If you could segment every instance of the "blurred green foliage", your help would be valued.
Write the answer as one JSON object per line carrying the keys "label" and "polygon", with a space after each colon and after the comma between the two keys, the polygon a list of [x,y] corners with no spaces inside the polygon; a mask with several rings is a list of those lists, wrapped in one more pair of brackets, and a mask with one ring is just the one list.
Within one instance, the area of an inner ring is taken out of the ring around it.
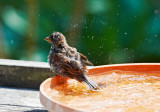
{"label": "blurred green foliage", "polygon": [[58,31],[63,33],[66,37],[70,45],[77,48],[79,52],[80,52],[87,56],[91,62],[92,62],[96,65],[119,63],[146,62],[160,62],[160,0],[51,0],[53,1],[45,0],[18,0],[1,0],[0,3],[0,58],[16,59],[21,60],[47,61],[47,57],[50,47],[48,43],[43,40],[44,38],[54,31]]}

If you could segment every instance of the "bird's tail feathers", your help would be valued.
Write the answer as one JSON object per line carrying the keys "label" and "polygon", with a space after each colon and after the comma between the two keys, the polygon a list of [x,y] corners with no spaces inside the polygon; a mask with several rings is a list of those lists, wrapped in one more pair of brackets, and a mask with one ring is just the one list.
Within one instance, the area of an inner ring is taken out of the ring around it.
{"label": "bird's tail feathers", "polygon": [[84,76],[84,80],[81,81],[85,83],[85,85],[89,88],[87,89],[94,90],[98,90],[99,88],[99,87],[96,82],[95,82],[89,78],[85,75]]}

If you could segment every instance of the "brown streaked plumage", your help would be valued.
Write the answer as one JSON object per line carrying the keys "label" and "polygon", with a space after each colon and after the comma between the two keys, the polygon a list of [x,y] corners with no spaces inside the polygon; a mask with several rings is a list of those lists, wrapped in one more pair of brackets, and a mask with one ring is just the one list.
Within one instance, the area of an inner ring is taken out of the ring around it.
{"label": "brown streaked plumage", "polygon": [[67,44],[65,36],[62,33],[58,32],[54,32],[49,36],[44,39],[50,43],[51,43],[51,47],[50,52],[48,57],[48,61],[50,65],[52,71],[56,73],[56,74],[64,77],[68,77],[78,80],[76,81],[84,82],[87,86],[88,88],[93,90],[97,90],[99,87],[93,80],[89,79],[86,75],[88,71],[87,68],[87,64],[92,65],[92,63],[88,61],[87,57],[82,54],[78,52],[76,48],[71,47]]}

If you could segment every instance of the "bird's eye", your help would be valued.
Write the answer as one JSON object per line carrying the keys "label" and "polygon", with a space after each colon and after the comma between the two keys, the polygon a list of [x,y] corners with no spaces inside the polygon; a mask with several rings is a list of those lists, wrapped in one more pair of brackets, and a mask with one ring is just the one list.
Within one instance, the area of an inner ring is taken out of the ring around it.
{"label": "bird's eye", "polygon": [[49,36],[52,40],[53,39],[53,35],[52,34]]}
{"label": "bird's eye", "polygon": [[60,35],[55,35],[55,38],[58,38],[59,36]]}

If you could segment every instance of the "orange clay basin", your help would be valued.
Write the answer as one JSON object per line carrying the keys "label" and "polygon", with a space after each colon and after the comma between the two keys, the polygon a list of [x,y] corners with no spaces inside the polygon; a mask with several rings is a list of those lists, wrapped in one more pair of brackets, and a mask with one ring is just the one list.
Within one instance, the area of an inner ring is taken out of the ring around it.
{"label": "orange clay basin", "polygon": [[[93,80],[100,86],[103,87],[99,90],[95,91],[88,90],[83,83],[78,82],[73,79],[65,79],[58,76],[52,77],[54,78],[49,78],[42,83],[40,87],[40,100],[43,106],[50,112],[83,112],[81,111],[90,112],[128,112],[160,112],[160,63],[139,63],[137,64],[122,64],[110,65],[100,66],[89,68],[88,76]],[[62,81],[65,82],[66,83],[62,83]]]}

